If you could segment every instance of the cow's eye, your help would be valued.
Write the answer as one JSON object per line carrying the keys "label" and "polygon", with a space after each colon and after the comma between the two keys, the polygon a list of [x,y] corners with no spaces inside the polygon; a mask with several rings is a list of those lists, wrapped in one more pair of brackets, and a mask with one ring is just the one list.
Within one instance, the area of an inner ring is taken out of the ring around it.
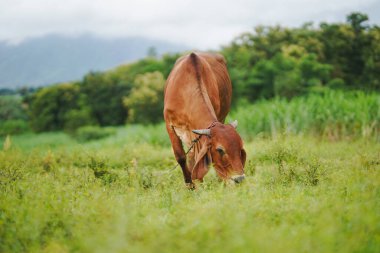
{"label": "cow's eye", "polygon": [[222,147],[218,147],[216,148],[217,152],[221,155],[224,155],[225,153]]}

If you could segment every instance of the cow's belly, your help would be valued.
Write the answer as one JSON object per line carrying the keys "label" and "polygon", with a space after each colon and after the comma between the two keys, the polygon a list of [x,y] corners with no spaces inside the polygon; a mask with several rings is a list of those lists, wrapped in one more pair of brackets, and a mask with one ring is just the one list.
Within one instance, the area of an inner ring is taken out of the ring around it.
{"label": "cow's belly", "polygon": [[191,139],[190,132],[187,130],[183,128],[179,127],[174,127],[174,129],[177,135],[186,146],[187,144],[187,147],[190,147],[191,145]]}

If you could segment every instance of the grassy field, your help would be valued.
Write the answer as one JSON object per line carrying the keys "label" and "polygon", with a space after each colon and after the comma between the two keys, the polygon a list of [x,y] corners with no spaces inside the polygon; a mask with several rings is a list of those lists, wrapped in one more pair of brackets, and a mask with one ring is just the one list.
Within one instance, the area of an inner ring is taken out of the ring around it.
{"label": "grassy field", "polygon": [[79,143],[63,133],[32,134],[0,139],[4,144],[0,154],[0,252],[380,252],[380,143],[374,138],[345,138],[338,140],[312,135],[278,135],[274,138],[252,137],[245,144],[249,160],[246,167],[247,180],[241,185],[227,185],[218,181],[213,170],[207,175],[204,184],[198,184],[197,190],[191,192],[185,188],[180,168],[170,171],[175,163],[163,124],[155,127],[130,126],[116,129],[116,134],[101,140]]}

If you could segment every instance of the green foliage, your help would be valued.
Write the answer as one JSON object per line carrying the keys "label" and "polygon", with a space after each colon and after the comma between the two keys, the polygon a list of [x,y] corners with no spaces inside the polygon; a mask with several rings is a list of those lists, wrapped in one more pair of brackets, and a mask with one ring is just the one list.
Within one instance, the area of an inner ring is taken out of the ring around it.
{"label": "green foliage", "polygon": [[276,136],[284,134],[301,134],[312,133],[332,139],[346,138],[351,137],[368,137],[380,139],[380,97],[378,93],[366,94],[362,92],[323,91],[303,97],[296,98],[290,101],[280,98],[270,101],[262,101],[253,105],[241,106],[229,116],[232,119],[238,119],[239,123],[239,131],[246,138],[251,139],[260,134],[272,136]]}
{"label": "green foliage", "polygon": [[228,62],[232,82],[234,86],[234,101],[244,98],[250,101],[254,101],[261,98],[270,98],[277,96],[291,97],[307,93],[309,88],[321,86],[334,86],[338,83],[331,80],[343,80],[339,84],[340,88],[367,90],[380,90],[380,78],[378,70],[380,66],[380,29],[376,26],[371,26],[365,23],[368,19],[367,15],[359,13],[353,13],[347,16],[347,24],[332,24],[322,23],[319,28],[313,28],[312,24],[308,23],[299,28],[266,27],[262,26],[256,27],[254,33],[245,33],[236,39],[222,50]]}
{"label": "green foliage", "polygon": [[22,99],[20,96],[14,95],[1,95],[0,98],[0,122],[10,120],[27,120],[26,108],[25,107],[22,103]]}
{"label": "green foliage", "polygon": [[274,177],[270,179],[269,184],[282,184],[288,186],[294,184],[301,184],[311,186],[316,186],[320,182],[325,179],[325,175],[326,169],[322,163],[315,157],[311,156],[306,159],[302,157],[301,152],[293,147],[279,145],[279,146],[273,149],[269,156],[271,160],[275,165],[277,172]]}
{"label": "green foliage", "polygon": [[129,84],[121,82],[117,79],[113,79],[112,76],[97,72],[92,72],[85,76],[83,80],[80,84],[80,92],[85,95],[85,103],[91,110],[91,114],[97,123],[102,126],[123,124],[127,115],[126,111],[122,104],[122,99],[130,90]]}
{"label": "green foliage", "polygon": [[372,90],[380,91],[380,71],[378,71],[380,68],[380,27],[375,27],[368,30],[368,36],[367,41],[368,43],[367,48],[364,53],[364,58],[366,59],[365,64],[363,71],[362,80],[365,85],[364,89],[365,88]]}
{"label": "green foliage", "polygon": [[11,135],[24,133],[31,130],[30,129],[30,128],[27,121],[18,119],[19,120],[8,120],[0,123],[0,136]]}
{"label": "green foliage", "polygon": [[111,128],[103,128],[96,126],[85,126],[77,129],[76,130],[74,134],[74,138],[79,141],[82,142],[90,141],[95,140],[101,139],[109,136],[115,134],[115,130]]}
{"label": "green foliage", "polygon": [[325,84],[329,77],[331,66],[327,64],[318,63],[316,55],[312,54],[305,54],[299,58],[292,56],[290,51],[290,55],[279,55],[278,59],[275,60],[278,71],[274,79],[274,87],[275,95],[287,98],[291,98],[295,96],[308,93],[310,88],[321,86]]}
{"label": "green foliage", "polygon": [[355,32],[359,33],[363,30],[367,28],[369,26],[362,23],[365,22],[369,20],[368,15],[361,13],[357,12],[353,12],[347,16],[347,21],[351,26],[354,30]]}
{"label": "green foliage", "polygon": [[133,84],[137,76],[146,73],[160,71],[166,79],[175,63],[175,61],[183,54],[168,54],[161,56],[163,57],[159,59],[152,57],[148,57],[140,60],[133,63],[120,66],[113,70],[112,70],[106,74],[111,76],[115,79],[120,80],[125,83]]}
{"label": "green foliage", "polygon": [[33,96],[32,102],[30,106],[31,125],[33,129],[38,132],[47,131],[54,131],[63,129],[65,122],[66,114],[70,111],[78,108],[79,95],[79,87],[74,84],[61,84],[43,88],[36,92]]}
{"label": "green foliage", "polygon": [[311,87],[322,86],[329,80],[331,65],[319,63],[315,54],[311,54],[303,53],[304,49],[296,45],[292,45],[287,47],[283,47],[282,52],[278,53],[269,60],[259,60],[250,71],[249,76],[250,85],[246,84],[239,89],[242,89],[241,96],[253,100],[260,98],[271,98],[274,96],[279,96],[288,98],[307,93]]}
{"label": "green foliage", "polygon": [[242,185],[225,184],[218,181],[212,168],[202,184],[198,184],[197,190],[191,192],[184,186],[182,173],[179,168],[169,172],[175,163],[171,147],[152,145],[143,141],[136,143],[132,141],[136,134],[145,132],[147,136],[159,136],[166,133],[163,127],[134,126],[119,129],[116,136],[79,145],[59,133],[47,133],[13,137],[11,148],[0,153],[0,252],[153,252],[158,250],[164,252],[245,252],[249,250],[259,252],[377,252],[380,246],[378,238],[379,204],[378,183],[380,179],[379,142],[368,140],[344,140],[332,142],[308,136],[302,136],[271,139],[258,139],[244,142],[247,153],[247,178]]}
{"label": "green foliage", "polygon": [[[29,93],[24,95],[24,102],[30,106],[29,112],[31,120],[32,129],[38,132],[64,130],[71,133],[81,126],[91,125],[110,126],[121,125],[126,122],[128,115],[128,110],[132,113],[144,109],[143,114],[136,116],[136,114],[129,117],[130,121],[136,122],[155,123],[161,120],[161,112],[157,114],[159,108],[162,108],[162,94],[157,93],[162,91],[162,80],[167,77],[175,61],[180,56],[177,54],[172,55],[168,54],[159,59],[154,57],[149,57],[136,62],[118,67],[113,70],[106,72],[92,72],[86,75],[81,82],[55,85],[43,88],[31,95]],[[146,84],[142,79],[143,74],[150,75],[149,72],[154,72],[156,76],[152,78],[153,84]],[[130,101],[134,101],[131,108],[126,107],[123,103],[123,98],[128,98],[133,87],[134,89],[131,95]],[[137,97],[142,95],[145,99],[146,105],[142,104],[138,105]],[[142,89],[137,86],[141,83],[145,88]],[[143,90],[144,94],[138,95],[139,90]],[[13,110],[14,106],[7,106]],[[149,96],[153,101],[147,100]],[[152,91],[154,94],[147,94]]]}
{"label": "green foliage", "polygon": [[89,108],[83,107],[79,109],[73,109],[69,111],[65,114],[64,123],[64,130],[69,133],[73,133],[77,129],[84,126],[92,125],[96,124],[95,120],[91,116],[91,111]]}
{"label": "green foliage", "polygon": [[27,114],[26,110],[25,105],[22,104],[22,97],[15,95],[7,95],[5,96],[0,96],[0,136],[4,136],[9,134],[13,135],[14,134],[18,134],[23,133],[30,130],[27,120]]}
{"label": "green foliage", "polygon": [[129,115],[128,122],[146,123],[157,123],[162,121],[163,101],[163,94],[165,82],[164,78],[161,72],[155,71],[157,72],[146,73],[146,74],[137,76],[134,83],[134,87],[128,97],[124,98],[124,105],[129,109],[128,114]]}
{"label": "green foliage", "polygon": [[[375,25],[370,25],[368,15],[355,12],[348,15],[345,23],[322,23],[318,25],[307,23],[297,28],[289,28],[278,26],[257,26],[253,32],[243,33],[220,51],[226,57],[233,86],[233,97],[232,101],[234,106],[246,102],[252,103],[263,99],[284,98],[289,99],[319,92],[328,89],[380,91],[380,28]],[[147,58],[121,66],[106,72],[92,72],[76,83],[56,85],[40,89],[32,96],[28,90],[20,91],[25,94],[23,101],[28,107],[32,128],[36,131],[47,131],[64,130],[72,132],[79,127],[88,125],[111,126],[122,125],[126,122],[137,122],[145,124],[156,123],[162,121],[162,85],[180,54],[169,54],[159,58],[155,54],[152,47]],[[13,108],[22,108],[18,105],[14,107],[9,102],[5,107],[0,107],[0,117],[10,110],[13,115],[19,114]]]}

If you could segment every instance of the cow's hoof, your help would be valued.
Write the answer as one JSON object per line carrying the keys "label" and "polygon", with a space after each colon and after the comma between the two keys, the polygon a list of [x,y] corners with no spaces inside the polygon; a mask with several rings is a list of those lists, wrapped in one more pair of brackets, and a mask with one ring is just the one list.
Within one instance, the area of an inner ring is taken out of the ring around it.
{"label": "cow's hoof", "polygon": [[190,190],[195,190],[196,189],[196,185],[192,182],[190,183],[186,183],[186,187]]}

